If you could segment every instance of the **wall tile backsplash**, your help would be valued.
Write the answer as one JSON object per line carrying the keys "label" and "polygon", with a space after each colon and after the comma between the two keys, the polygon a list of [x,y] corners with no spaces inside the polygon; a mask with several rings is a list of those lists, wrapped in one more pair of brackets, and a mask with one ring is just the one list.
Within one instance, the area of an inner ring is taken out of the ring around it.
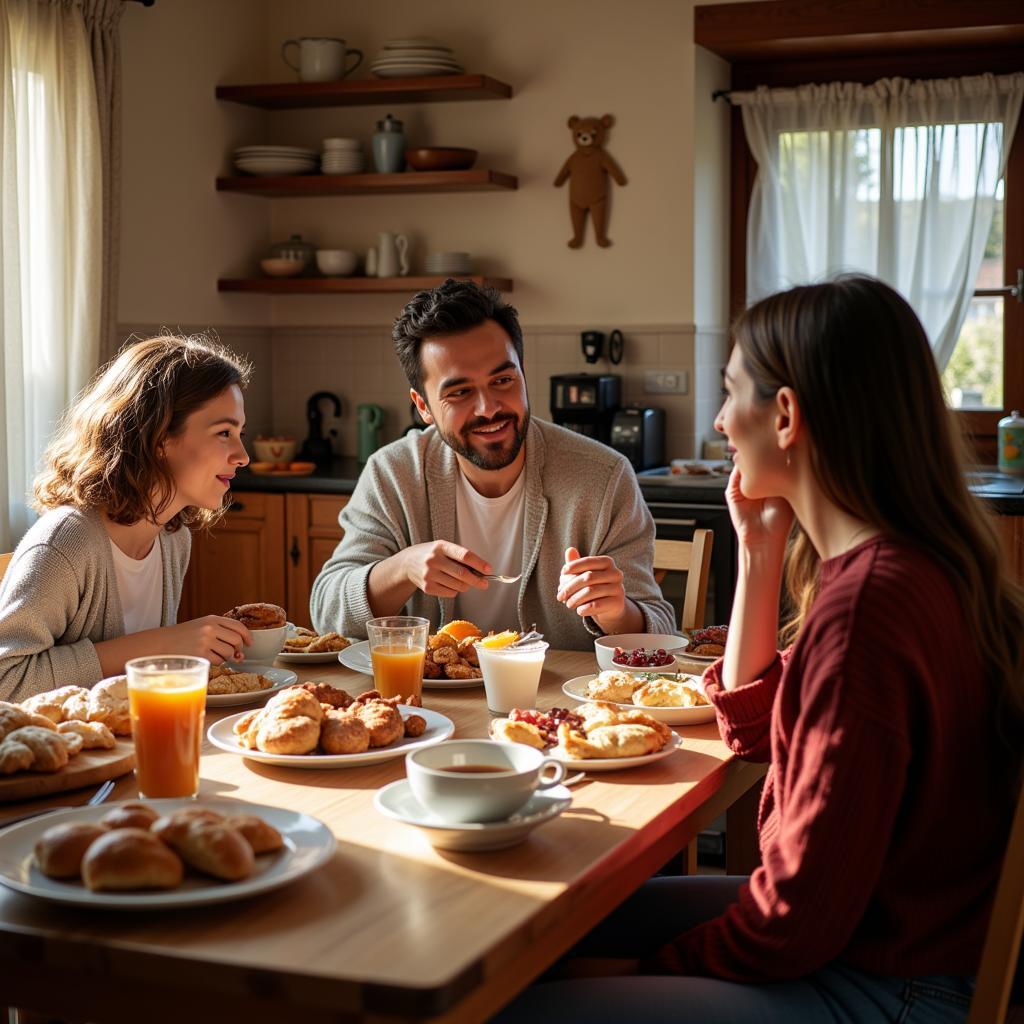
{"label": "wall tile backsplash", "polygon": [[[342,399],[342,416],[337,420],[325,414],[324,428],[337,430],[333,446],[340,454],[355,455],[357,447],[355,407],[366,401],[380,405],[387,415],[380,436],[383,444],[398,438],[411,421],[408,385],[393,352],[389,326],[225,328],[218,334],[223,344],[249,357],[255,370],[246,399],[249,438],[261,433],[286,434],[301,440],[307,435],[306,400],[315,390],[333,391]],[[580,333],[594,324],[578,326],[524,325],[524,360],[533,416],[549,419],[550,377],[557,374],[585,372],[621,374],[625,403],[663,407],[666,412],[666,455],[668,459],[698,457],[700,442],[714,436],[712,423],[720,403],[721,369],[728,357],[727,333],[681,325],[620,326],[625,339],[624,356],[619,366],[612,366],[606,358],[588,366],[580,350]],[[644,372],[653,369],[685,372],[688,383],[687,394],[644,394]],[[120,340],[133,333],[143,337],[159,332],[159,326],[119,325]],[[612,326],[598,328],[609,334]]]}

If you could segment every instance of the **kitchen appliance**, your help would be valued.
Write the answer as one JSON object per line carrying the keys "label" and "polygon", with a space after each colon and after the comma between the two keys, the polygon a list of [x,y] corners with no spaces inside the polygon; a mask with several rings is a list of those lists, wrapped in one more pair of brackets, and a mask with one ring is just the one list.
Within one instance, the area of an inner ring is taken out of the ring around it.
{"label": "kitchen appliance", "polygon": [[614,414],[611,426],[610,443],[612,447],[627,457],[636,471],[641,471],[663,465],[665,461],[665,414],[663,408],[628,406]]}
{"label": "kitchen appliance", "polygon": [[607,445],[610,441],[612,420],[620,405],[622,379],[617,374],[579,374],[555,375],[551,378],[550,411],[554,422],[571,430],[601,441]]}
{"label": "kitchen appliance", "polygon": [[358,432],[358,461],[360,465],[364,465],[368,459],[380,446],[379,432],[384,418],[384,411],[378,404],[366,403],[357,406]]}
{"label": "kitchen appliance", "polygon": [[300,450],[300,460],[314,462],[320,470],[329,470],[334,456],[333,446],[330,438],[337,436],[337,431],[333,428],[329,430],[329,437],[323,435],[323,415],[319,408],[321,401],[328,400],[333,403],[334,411],[333,415],[337,418],[341,416],[342,409],[339,397],[330,391],[319,391],[310,396],[307,402],[307,418],[309,422],[309,433]]}

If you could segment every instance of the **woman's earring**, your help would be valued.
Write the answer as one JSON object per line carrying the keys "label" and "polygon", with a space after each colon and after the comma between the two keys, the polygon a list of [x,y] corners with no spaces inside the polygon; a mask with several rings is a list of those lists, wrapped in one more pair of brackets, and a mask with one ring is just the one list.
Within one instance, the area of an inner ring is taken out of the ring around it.
{"label": "woman's earring", "polygon": [[786,455],[786,462],[787,468],[791,468],[791,451],[787,448]]}

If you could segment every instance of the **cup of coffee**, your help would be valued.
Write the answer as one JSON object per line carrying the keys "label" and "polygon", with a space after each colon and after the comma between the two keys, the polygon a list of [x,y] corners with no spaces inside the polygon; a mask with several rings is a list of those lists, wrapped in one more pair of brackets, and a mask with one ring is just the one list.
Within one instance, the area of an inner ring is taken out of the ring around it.
{"label": "cup of coffee", "polygon": [[[282,58],[289,67],[298,72],[300,80],[304,82],[319,82],[334,81],[342,79],[352,72],[361,63],[363,55],[361,50],[347,48],[345,40],[334,38],[312,37],[304,37],[297,39],[289,39],[282,44],[281,51]],[[299,52],[298,65],[289,60],[289,49],[293,46],[297,47]],[[347,64],[348,57],[355,57],[353,64]]]}
{"label": "cup of coffee", "polygon": [[462,740],[448,742],[410,752],[406,757],[406,773],[413,794],[421,805],[442,820],[453,824],[490,822],[504,820],[525,805],[536,790],[550,788],[561,783],[565,776],[565,765],[534,748],[517,744],[502,744],[486,740]]}

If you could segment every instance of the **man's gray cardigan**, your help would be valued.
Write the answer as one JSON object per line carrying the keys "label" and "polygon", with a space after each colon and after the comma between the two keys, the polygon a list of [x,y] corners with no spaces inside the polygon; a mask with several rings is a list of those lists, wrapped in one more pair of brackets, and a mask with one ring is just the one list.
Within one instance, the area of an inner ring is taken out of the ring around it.
{"label": "man's gray cardigan", "polygon": [[[522,578],[518,585],[518,623],[508,625],[527,630],[535,622],[553,648],[587,650],[601,631],[591,619],[585,620],[555,598],[566,549],[574,545],[582,555],[609,555],[624,574],[625,593],[642,608],[648,632],[675,633],[674,614],[653,578],[654,525],[629,462],[611,448],[556,425],[532,419],[525,442],[525,509]],[[421,432],[412,432],[376,452],[366,464],[351,499],[338,518],[346,534],[315,580],[311,597],[312,622],[318,630],[365,637],[365,621],[373,616],[366,591],[371,566],[407,547],[434,540],[456,540],[456,456],[432,426]],[[407,603],[405,612],[430,619],[433,629],[453,618],[454,599],[433,597],[417,590]]]}
{"label": "man's gray cardigan", "polygon": [[[124,635],[124,618],[115,572],[110,539],[98,514],[65,507],[48,511],[29,530],[17,548],[0,585],[0,700],[20,701],[32,695],[67,685],[92,686],[103,674],[94,644]],[[191,548],[191,533],[184,527],[173,533],[158,534],[163,572],[162,626],[174,625]]]}

